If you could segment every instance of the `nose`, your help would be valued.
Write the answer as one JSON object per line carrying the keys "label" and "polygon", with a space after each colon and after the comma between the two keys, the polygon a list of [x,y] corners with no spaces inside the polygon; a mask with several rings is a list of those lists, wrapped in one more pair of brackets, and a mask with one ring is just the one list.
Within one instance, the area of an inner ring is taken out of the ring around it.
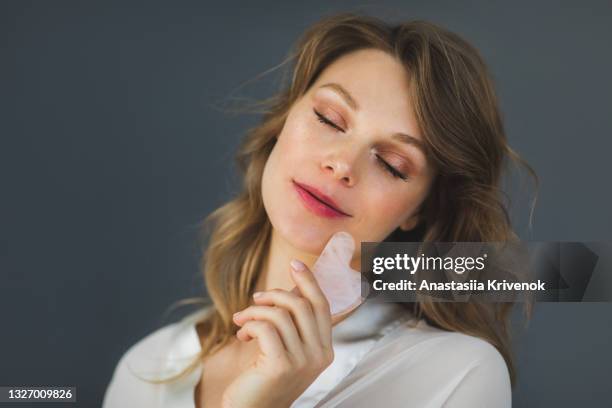
{"label": "nose", "polygon": [[336,152],[327,156],[322,162],[322,170],[341,182],[345,186],[350,187],[354,185],[356,181],[356,152],[351,155],[350,151],[344,150],[341,152],[336,151]]}

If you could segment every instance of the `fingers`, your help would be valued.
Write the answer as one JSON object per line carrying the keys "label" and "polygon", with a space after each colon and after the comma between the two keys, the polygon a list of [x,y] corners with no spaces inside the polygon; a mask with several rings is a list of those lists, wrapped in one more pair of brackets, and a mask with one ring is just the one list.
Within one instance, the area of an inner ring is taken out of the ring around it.
{"label": "fingers", "polygon": [[[268,349],[265,353],[289,353],[292,361],[300,366],[307,364],[318,367],[328,365],[333,359],[333,350],[331,336],[332,321],[329,304],[315,277],[308,267],[296,260],[292,263],[291,276],[297,286],[291,291],[276,289],[260,292],[253,296],[255,304],[234,315],[234,322],[243,328],[236,333],[239,340],[247,341],[252,337],[259,336],[260,344],[266,343]],[[266,326],[253,325],[254,322],[263,322]],[[271,329],[275,334],[266,333]],[[259,333],[254,332],[254,327],[258,329]]]}
{"label": "fingers", "polygon": [[305,344],[312,346],[320,346],[324,343],[321,337],[321,333],[310,302],[305,298],[296,294],[296,291],[289,292],[279,289],[274,289],[264,292],[259,292],[258,296],[254,296],[254,302],[259,305],[274,305],[289,311],[296,325],[301,341]]}
{"label": "fingers", "polygon": [[236,334],[238,339],[242,341],[247,341],[253,338],[257,339],[261,352],[268,357],[276,358],[280,358],[287,352],[277,331],[270,322],[263,321],[251,320],[246,322]]}
{"label": "fingers", "polygon": [[249,321],[256,320],[262,320],[273,324],[273,326],[278,332],[286,350],[293,354],[299,358],[303,354],[302,349],[300,336],[289,311],[284,308],[272,306],[261,306],[250,306],[243,310],[234,314],[233,319],[238,326],[242,326]]}
{"label": "fingers", "polygon": [[331,327],[332,323],[331,318],[330,306],[314,275],[305,264],[297,260],[291,261],[292,277],[303,297],[309,301],[312,307],[319,331],[321,340],[325,346],[329,343],[331,336]]}

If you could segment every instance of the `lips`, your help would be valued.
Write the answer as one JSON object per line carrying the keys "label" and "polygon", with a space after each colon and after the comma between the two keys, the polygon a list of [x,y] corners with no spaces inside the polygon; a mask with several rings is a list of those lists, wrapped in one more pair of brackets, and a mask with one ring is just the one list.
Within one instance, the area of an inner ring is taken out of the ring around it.
{"label": "lips", "polygon": [[338,204],[330,197],[326,195],[314,187],[306,184],[300,183],[294,180],[293,179],[293,183],[298,187],[306,191],[306,192],[317,200],[338,213],[342,215],[351,217],[351,215],[342,210]]}

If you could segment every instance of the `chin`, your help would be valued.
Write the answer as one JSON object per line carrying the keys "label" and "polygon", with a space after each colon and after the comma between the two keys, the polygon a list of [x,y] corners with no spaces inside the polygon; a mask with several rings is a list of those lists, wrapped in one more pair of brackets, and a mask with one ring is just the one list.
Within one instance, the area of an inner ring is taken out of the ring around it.
{"label": "chin", "polygon": [[285,240],[298,250],[314,254],[319,254],[323,249],[329,239],[334,232],[323,226],[313,223],[311,218],[302,216],[294,217],[289,216],[275,226],[273,221],[273,226],[282,237]]}

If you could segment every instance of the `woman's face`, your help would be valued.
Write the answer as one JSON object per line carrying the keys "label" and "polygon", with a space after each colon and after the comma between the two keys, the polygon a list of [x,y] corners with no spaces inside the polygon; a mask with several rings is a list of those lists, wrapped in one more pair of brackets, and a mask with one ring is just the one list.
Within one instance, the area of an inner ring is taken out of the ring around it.
{"label": "woman's face", "polygon": [[[314,254],[319,254],[332,234],[338,231],[348,231],[356,239],[356,254],[360,252],[360,241],[382,241],[398,227],[411,230],[419,221],[415,213],[427,195],[434,175],[420,146],[423,141],[414,113],[409,92],[409,79],[405,68],[391,56],[381,50],[367,49],[344,55],[326,68],[304,96],[293,105],[264,169],[262,184],[263,202],[275,232],[297,249]],[[295,182],[314,188],[332,199],[340,213],[319,202],[297,186]]]}

